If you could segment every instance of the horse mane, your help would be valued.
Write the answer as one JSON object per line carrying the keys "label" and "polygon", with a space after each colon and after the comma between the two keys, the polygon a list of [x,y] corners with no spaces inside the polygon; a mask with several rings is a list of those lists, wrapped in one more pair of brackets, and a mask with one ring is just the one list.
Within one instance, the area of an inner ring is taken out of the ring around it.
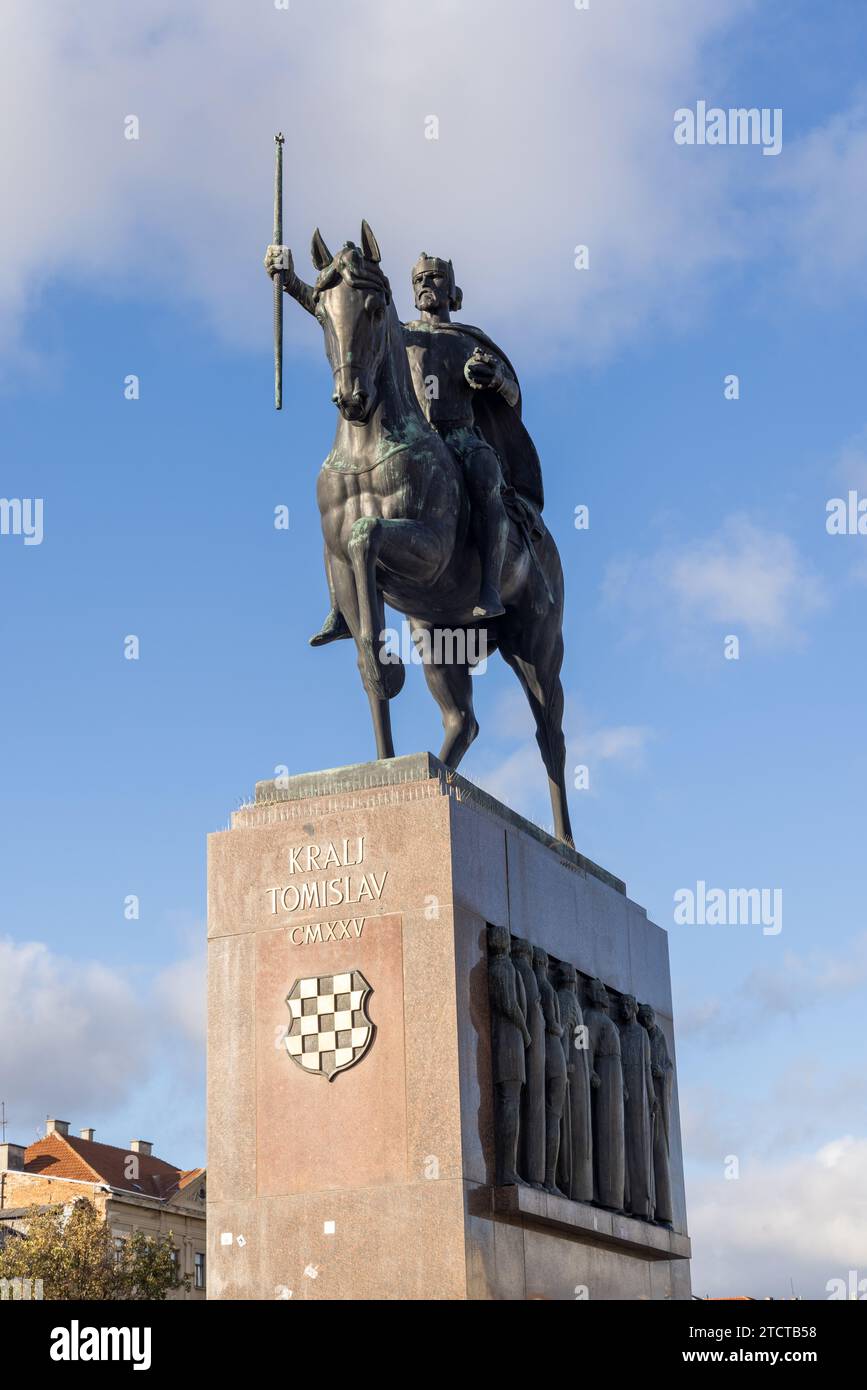
{"label": "horse mane", "polygon": [[352,288],[383,295],[386,304],[390,304],[392,299],[390,284],[379,264],[365,257],[362,250],[350,242],[345,245],[333,258],[330,264],[323,269],[317,278],[313,291],[314,300],[341,280]]}

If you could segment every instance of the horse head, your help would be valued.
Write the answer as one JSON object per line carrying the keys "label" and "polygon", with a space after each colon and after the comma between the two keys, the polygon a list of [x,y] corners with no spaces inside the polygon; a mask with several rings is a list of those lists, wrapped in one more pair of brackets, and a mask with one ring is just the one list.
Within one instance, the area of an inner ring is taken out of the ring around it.
{"label": "horse head", "polygon": [[380,251],[375,237],[367,222],[362,221],[360,248],[350,241],[333,257],[318,229],[314,232],[311,250],[313,262],[319,274],[314,289],[315,315],[324,329],[326,353],[333,373],[334,388],[332,399],[347,421],[361,425],[369,420],[377,401],[377,381],[388,344],[387,311],[391,303],[390,285],[380,267]]}

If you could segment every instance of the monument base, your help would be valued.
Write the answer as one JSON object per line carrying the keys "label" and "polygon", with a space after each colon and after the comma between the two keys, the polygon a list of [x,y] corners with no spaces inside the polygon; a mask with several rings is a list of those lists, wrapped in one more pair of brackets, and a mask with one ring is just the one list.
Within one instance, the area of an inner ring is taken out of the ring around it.
{"label": "monument base", "polygon": [[428,753],[257,784],[255,801],[234,814],[231,829],[209,836],[208,1297],[219,1299],[655,1299],[691,1297],[676,1087],[671,1102],[670,1139],[673,1217],[670,1228],[523,1186],[496,1187],[486,928],[500,925],[616,991],[652,1005],[673,1060],[674,1046],[666,934],[627,896],[622,882],[451,772]]}

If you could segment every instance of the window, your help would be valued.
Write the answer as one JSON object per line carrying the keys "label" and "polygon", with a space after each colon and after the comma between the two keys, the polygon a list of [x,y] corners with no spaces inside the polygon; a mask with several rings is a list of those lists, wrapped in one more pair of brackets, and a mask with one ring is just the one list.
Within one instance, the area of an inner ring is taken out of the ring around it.
{"label": "window", "polygon": [[196,1252],[194,1258],[194,1287],[199,1290],[205,1289],[205,1256],[204,1252]]}
{"label": "window", "polygon": [[125,1241],[123,1236],[116,1236],[114,1240],[115,1258],[115,1263],[118,1265],[122,1264],[124,1256],[124,1251]]}

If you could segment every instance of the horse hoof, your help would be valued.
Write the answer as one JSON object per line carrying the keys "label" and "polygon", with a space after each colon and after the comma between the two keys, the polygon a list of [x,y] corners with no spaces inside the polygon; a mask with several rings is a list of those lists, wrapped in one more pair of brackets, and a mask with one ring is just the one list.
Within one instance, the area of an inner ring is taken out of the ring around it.
{"label": "horse hoof", "polygon": [[384,691],[382,698],[390,700],[396,697],[402,691],[405,681],[405,667],[402,661],[380,666],[384,678],[383,683]]}

